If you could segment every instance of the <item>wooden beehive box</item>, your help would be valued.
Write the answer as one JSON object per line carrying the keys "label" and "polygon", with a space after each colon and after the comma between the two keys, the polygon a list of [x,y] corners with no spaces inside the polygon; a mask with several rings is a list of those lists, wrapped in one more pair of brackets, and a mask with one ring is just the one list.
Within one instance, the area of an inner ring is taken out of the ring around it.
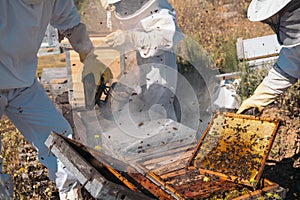
{"label": "wooden beehive box", "polygon": [[[71,157],[65,156],[71,151],[62,152],[63,158],[72,161],[65,164],[72,163],[71,170],[85,166],[77,160],[76,156],[83,155],[89,164],[95,168],[95,171],[100,172],[100,178],[103,170],[106,175],[99,180],[103,185],[111,181],[116,182],[137,193],[137,195],[143,194],[151,198],[164,200],[169,199],[232,199],[236,200],[247,199],[256,199],[268,194],[284,198],[285,194],[285,190],[275,183],[260,177],[267,155],[275,135],[278,123],[270,120],[232,114],[228,114],[216,115],[211,122],[198,144],[194,142],[181,144],[176,141],[173,148],[169,148],[167,151],[140,156],[125,163],[120,162],[94,149],[86,147],[75,142],[71,146],[78,146],[74,148],[79,154],[73,153]],[[234,148],[236,140],[240,143],[249,141],[249,139],[259,143],[254,142],[252,150],[246,145],[242,147],[238,145],[241,150],[234,153],[223,147],[224,140]],[[255,155],[262,151],[262,157],[253,157],[244,163],[239,163],[238,155],[234,154],[243,154],[244,147],[252,154],[250,155]],[[231,154],[234,158],[228,164],[227,157],[222,164],[222,159],[217,159],[217,157],[221,158],[216,151],[220,145],[221,150]],[[94,191],[91,175],[87,174],[87,177],[82,178],[82,184],[87,185],[87,189]],[[207,165],[207,161],[200,154],[207,153],[209,159],[211,154],[215,157],[212,164]],[[233,174],[240,170],[237,166],[246,171],[250,169],[250,173]],[[52,140],[56,142],[48,145],[54,145],[59,149],[63,145],[57,144],[57,138]],[[105,189],[98,192],[94,190],[95,196],[105,193]],[[237,130],[236,128],[244,126],[248,127],[248,132],[242,129]],[[228,124],[229,127],[224,126],[224,120],[232,120]],[[254,170],[247,162],[257,165]],[[239,139],[230,139],[228,134]],[[261,139],[264,133],[266,134],[266,139]],[[219,169],[216,163],[221,164]],[[107,180],[104,180],[108,177],[114,177]],[[260,147],[260,145],[265,145],[265,147]],[[257,137],[255,140],[253,134]],[[207,142],[213,145],[207,145]],[[92,183],[86,184],[87,181]],[[215,139],[219,137],[219,141]],[[241,134],[239,137],[237,133]]]}
{"label": "wooden beehive box", "polygon": [[[250,199],[253,197],[258,197],[268,192],[283,193],[284,197],[284,190],[277,184],[261,178],[261,174],[267,157],[276,133],[278,122],[267,119],[257,118],[248,116],[227,113],[223,114],[217,114],[212,120],[199,142],[184,143],[183,145],[174,142],[174,148],[169,148],[163,152],[159,152],[150,148],[146,151],[155,152],[151,155],[144,151],[145,155],[127,161],[135,163],[133,167],[129,167],[123,171],[117,170],[99,156],[98,152],[93,149],[85,149],[97,160],[103,163],[111,174],[130,189],[137,192],[141,192],[151,197],[159,199],[212,199],[217,198],[222,199]],[[68,82],[72,84],[70,92],[70,103],[73,109],[84,105],[83,91],[80,78],[75,74],[82,66],[78,59],[78,55],[71,50],[67,54],[68,75],[72,76]],[[114,57],[119,56],[119,52],[113,52]],[[117,70],[113,74],[118,74],[121,72]],[[109,60],[104,62],[109,65]]]}
{"label": "wooden beehive box", "polygon": [[[156,197],[161,199],[249,199],[262,196],[266,193],[279,193],[277,195],[285,196],[284,189],[277,184],[265,179],[261,179],[261,175],[267,157],[276,133],[278,122],[268,119],[257,118],[249,116],[226,113],[227,114],[219,114],[214,117],[200,140],[196,147],[192,144],[166,152],[162,155],[154,155],[146,157],[138,161],[138,166],[152,182],[164,189],[165,194],[169,195],[167,198],[161,195]],[[174,162],[165,162],[173,157],[179,156],[180,153],[181,158]]]}

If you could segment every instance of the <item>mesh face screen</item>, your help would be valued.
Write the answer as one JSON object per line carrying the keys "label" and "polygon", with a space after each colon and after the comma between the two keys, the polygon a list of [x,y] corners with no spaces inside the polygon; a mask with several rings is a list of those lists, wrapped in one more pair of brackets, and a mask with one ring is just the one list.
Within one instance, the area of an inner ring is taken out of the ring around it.
{"label": "mesh face screen", "polygon": [[116,13],[121,16],[123,17],[132,15],[133,14],[140,9],[150,0],[122,0],[124,1],[117,2],[115,5],[116,9]]}

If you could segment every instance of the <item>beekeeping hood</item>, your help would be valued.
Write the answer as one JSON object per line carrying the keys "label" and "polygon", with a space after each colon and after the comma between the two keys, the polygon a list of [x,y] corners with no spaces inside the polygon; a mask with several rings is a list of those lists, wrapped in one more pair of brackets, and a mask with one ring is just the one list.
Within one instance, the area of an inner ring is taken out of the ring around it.
{"label": "beekeeping hood", "polygon": [[288,47],[296,46],[300,44],[300,0],[252,0],[248,8],[248,19],[251,21],[260,21],[269,24],[276,34],[279,42],[281,45]]}
{"label": "beekeeping hood", "polygon": [[[121,28],[126,30],[130,29],[139,28],[140,21],[145,18],[152,14],[159,12],[159,10],[166,8],[167,9],[171,9],[169,3],[165,3],[168,1],[146,0],[101,0],[102,4],[107,11],[109,12],[113,11],[115,16],[119,21],[121,25]],[[110,15],[108,12],[107,19],[108,20],[112,20],[110,19]],[[110,24],[109,22],[106,24]]]}
{"label": "beekeeping hood", "polygon": [[290,2],[293,0],[252,0],[248,8],[248,16],[249,20],[254,21],[262,21],[274,15],[280,11],[282,9]]}
{"label": "beekeeping hood", "polygon": [[139,10],[146,4],[150,1],[153,2],[157,0],[101,0],[101,2],[104,8],[107,9],[112,5],[114,5],[117,10],[116,11],[122,15],[124,15],[123,14],[127,16],[132,14]]}

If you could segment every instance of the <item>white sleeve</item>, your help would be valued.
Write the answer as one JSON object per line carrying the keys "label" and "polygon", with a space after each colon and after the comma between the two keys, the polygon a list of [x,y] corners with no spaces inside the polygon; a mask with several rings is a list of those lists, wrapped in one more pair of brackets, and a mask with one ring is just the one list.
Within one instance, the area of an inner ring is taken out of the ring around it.
{"label": "white sleeve", "polygon": [[277,61],[277,65],[286,73],[289,75],[298,79],[300,78],[300,45],[292,47],[289,48],[283,47],[280,52],[279,57]]}
{"label": "white sleeve", "polygon": [[169,50],[173,48],[173,41],[174,35],[176,31],[175,16],[171,14],[169,10],[163,9],[159,12],[154,14],[140,21],[145,32],[135,32],[133,38],[135,46],[139,50],[141,57],[146,58],[154,56],[159,55],[161,50]]}
{"label": "white sleeve", "polygon": [[64,31],[74,27],[80,23],[80,17],[77,11],[77,9],[75,5],[74,4],[73,0],[55,0],[54,7],[53,5],[52,17],[50,23],[51,25],[61,31]]}

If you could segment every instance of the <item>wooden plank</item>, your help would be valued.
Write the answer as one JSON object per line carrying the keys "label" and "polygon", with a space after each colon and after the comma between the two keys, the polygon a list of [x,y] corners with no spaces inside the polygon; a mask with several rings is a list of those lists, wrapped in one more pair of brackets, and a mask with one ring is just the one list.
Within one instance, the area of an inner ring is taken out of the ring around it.
{"label": "wooden plank", "polygon": [[245,58],[244,48],[243,43],[243,38],[237,38],[236,47],[238,60],[244,60]]}
{"label": "wooden plank", "polygon": [[160,177],[164,180],[173,178],[178,176],[182,176],[182,175],[186,174],[186,170],[188,169],[185,168],[181,168],[183,169],[175,170],[177,171],[168,172],[164,174],[161,174]]}
{"label": "wooden plank", "polygon": [[154,163],[159,163],[167,159],[171,156],[172,157],[174,158],[178,156],[179,158],[176,159],[184,158],[192,152],[193,152],[196,145],[196,144],[187,145],[183,146],[178,146],[175,142],[174,147],[175,147],[174,149],[170,149],[166,151],[162,152],[155,153],[144,157],[140,160],[137,161],[144,164],[142,165],[150,165]]}
{"label": "wooden plank", "polygon": [[161,200],[165,200],[167,199],[169,200],[174,199],[171,195],[167,194],[162,188],[155,184],[150,180],[144,176],[138,173],[128,173],[129,177],[130,176],[144,188],[146,189],[153,194],[153,195]]}
{"label": "wooden plank", "polygon": [[265,194],[268,193],[275,193],[279,195],[282,199],[286,198],[286,190],[278,185],[278,184],[272,182],[266,179],[263,180],[265,181],[267,186],[261,189],[257,190],[254,191],[249,194],[246,194],[235,198],[232,200],[249,200],[254,199],[260,197]]}
{"label": "wooden plank", "polygon": [[172,163],[168,165],[163,165],[165,166],[158,167],[152,170],[154,173],[160,176],[167,173],[175,171],[179,169],[181,169],[186,168],[189,157],[182,159]]}
{"label": "wooden plank", "polygon": [[146,199],[153,199],[141,193],[132,191],[125,187],[121,185],[112,182],[108,180],[94,167],[96,165],[101,167],[101,163],[100,163],[95,160],[93,161],[97,163],[94,166],[82,157],[69,143],[64,140],[64,138],[55,133],[51,133],[45,143],[46,145],[54,154],[68,169],[78,180],[87,190],[94,198],[98,199],[102,199],[113,200],[122,198],[123,199],[133,200]]}
{"label": "wooden plank", "polygon": [[153,170],[156,171],[162,168],[168,168],[169,165],[172,165],[176,163],[178,164],[182,161],[180,160],[185,160],[192,155],[192,152],[189,152],[189,153],[182,155],[179,156],[181,157],[176,159],[174,155],[174,157],[170,156],[163,157],[158,161],[159,160],[147,164],[143,164],[145,165],[143,166],[149,170]]}
{"label": "wooden plank", "polygon": [[180,193],[173,188],[171,187],[163,180],[158,176],[154,173],[153,172],[149,172],[148,174],[150,179],[152,179],[152,181],[156,182],[157,185],[159,185],[163,186],[166,190],[170,192],[174,198],[183,199],[183,198]]}
{"label": "wooden plank", "polygon": [[159,157],[147,160],[144,161],[146,162],[139,162],[140,164],[148,170],[152,171],[157,174],[159,175],[172,171],[187,167],[187,164],[189,159],[192,155],[193,153],[193,149],[188,150],[190,151],[182,152],[177,152],[178,155],[176,155],[176,152],[170,151],[170,153],[168,152],[164,153],[167,155]]}

